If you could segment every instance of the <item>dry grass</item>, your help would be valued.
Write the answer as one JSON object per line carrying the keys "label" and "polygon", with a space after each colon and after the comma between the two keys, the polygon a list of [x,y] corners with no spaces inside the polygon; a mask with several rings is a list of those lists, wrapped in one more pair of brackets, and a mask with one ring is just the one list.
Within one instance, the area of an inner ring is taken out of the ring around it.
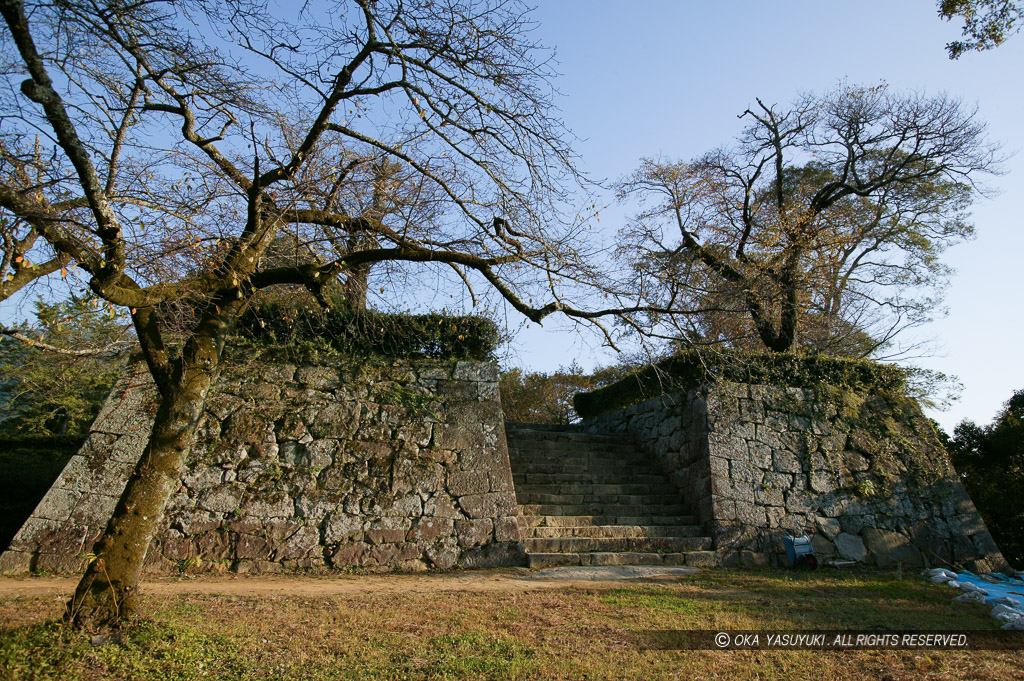
{"label": "dry grass", "polygon": [[685,578],[640,583],[596,584],[592,587],[509,592],[450,591],[311,597],[274,596],[262,598],[206,595],[150,596],[145,602],[150,618],[131,629],[121,645],[91,647],[86,638],[53,625],[62,612],[64,600],[52,597],[0,599],[0,678],[5,679],[474,679],[871,679],[1012,679],[1024,676],[1022,653],[1004,652],[884,651],[835,653],[812,651],[656,651],[639,649],[633,632],[646,629],[783,629],[808,628],[907,629],[992,629],[995,625],[983,606],[953,607],[952,592],[913,576],[902,581],[875,572],[795,574],[783,571],[716,570]]}

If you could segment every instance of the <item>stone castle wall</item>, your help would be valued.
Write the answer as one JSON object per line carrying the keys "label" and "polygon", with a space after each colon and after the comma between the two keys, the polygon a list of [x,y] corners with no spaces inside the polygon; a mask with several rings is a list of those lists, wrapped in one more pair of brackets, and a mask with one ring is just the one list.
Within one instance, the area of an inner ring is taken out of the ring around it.
{"label": "stone castle wall", "polygon": [[961,565],[980,573],[1008,566],[953,469],[932,425],[913,401],[828,388],[816,391],[723,382],[660,397],[585,422],[585,430],[628,433],[646,446],[672,475],[713,537],[720,562],[758,564],[781,560],[784,536],[808,533],[821,559],[845,559],[884,566],[900,561],[908,565]]}
{"label": "stone castle wall", "polygon": [[[179,489],[169,503],[165,530],[153,543],[147,556],[147,570],[162,571],[188,568],[247,571],[350,566],[413,569],[521,564],[524,558],[494,365],[474,362],[423,363],[341,368],[271,364],[245,375],[224,374],[211,395]],[[91,429],[89,437],[0,558],[0,571],[76,572],[105,525],[149,436],[156,393],[141,362],[119,381]]]}

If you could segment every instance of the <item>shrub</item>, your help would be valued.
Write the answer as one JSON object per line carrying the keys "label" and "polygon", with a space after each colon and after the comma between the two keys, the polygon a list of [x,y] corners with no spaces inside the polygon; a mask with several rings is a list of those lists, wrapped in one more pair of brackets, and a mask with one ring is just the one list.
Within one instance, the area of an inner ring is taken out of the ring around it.
{"label": "shrub", "polygon": [[300,348],[305,344],[316,343],[324,344],[345,355],[437,359],[491,360],[501,339],[497,325],[487,317],[466,315],[456,316],[441,312],[425,314],[397,314],[363,310],[347,310],[339,306],[325,310],[314,303],[294,304],[287,301],[275,300],[252,306],[240,319],[235,332],[261,345]]}
{"label": "shrub", "polygon": [[760,353],[717,350],[713,351],[692,349],[681,352],[598,390],[578,394],[573,398],[577,413],[584,419],[633,405],[659,395],[721,380],[745,383],[809,387],[828,385],[858,390],[873,390],[900,393],[906,390],[906,375],[902,369],[865,360],[840,359],[818,355],[810,356],[785,353]]}
{"label": "shrub", "polygon": [[1015,392],[989,426],[979,426],[967,419],[956,426],[953,437],[947,444],[952,461],[973,501],[1007,560],[1019,567],[1024,561],[1024,496],[1020,493],[1024,485],[1024,389]]}

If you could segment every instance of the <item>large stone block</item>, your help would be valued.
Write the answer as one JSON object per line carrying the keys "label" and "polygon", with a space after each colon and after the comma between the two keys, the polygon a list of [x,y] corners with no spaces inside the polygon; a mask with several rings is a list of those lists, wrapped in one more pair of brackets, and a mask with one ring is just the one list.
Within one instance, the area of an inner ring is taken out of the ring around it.
{"label": "large stone block", "polygon": [[816,555],[823,559],[833,557],[836,553],[836,546],[824,536],[819,534],[815,534],[811,536],[811,545]]}
{"label": "large stone block", "polygon": [[337,568],[363,564],[363,558],[369,549],[369,545],[360,541],[344,542],[337,547],[331,555],[330,564]]}
{"label": "large stone block", "polygon": [[439,492],[434,494],[424,502],[423,515],[426,517],[455,518],[460,515],[451,498],[446,492]]}
{"label": "large stone block", "polygon": [[522,536],[517,516],[505,516],[498,518],[495,522],[495,540],[499,542],[521,542]]}
{"label": "large stone block", "polygon": [[345,402],[326,404],[316,410],[314,414],[304,414],[304,420],[309,423],[309,432],[316,438],[329,438],[344,439],[353,438],[361,425],[362,411],[358,404]]}
{"label": "large stone block", "polygon": [[514,499],[510,499],[510,495],[506,493],[490,493],[484,494],[466,495],[458,498],[459,505],[469,518],[492,518],[505,515],[511,515],[517,511]]}
{"label": "large stone block", "polygon": [[835,539],[842,530],[840,522],[836,518],[821,517],[819,516],[814,519],[818,531],[825,537],[830,540]]}
{"label": "large stone block", "polygon": [[40,518],[56,521],[65,521],[71,518],[73,511],[84,494],[77,490],[70,490],[53,486],[44,497],[34,511],[33,515]]}
{"label": "large stone block", "polygon": [[493,521],[489,518],[481,518],[483,519],[456,520],[454,523],[455,530],[458,541],[459,547],[470,547],[479,546],[490,542],[493,536]]}
{"label": "large stone block", "polygon": [[457,544],[457,540],[453,537],[444,537],[428,546],[425,552],[426,556],[436,568],[444,570],[455,566],[459,558],[460,554]]}
{"label": "large stone block", "polygon": [[842,557],[848,560],[852,560],[863,563],[867,561],[867,550],[863,541],[860,537],[845,533],[841,533],[834,539],[834,544],[837,550]]}
{"label": "large stone block", "polygon": [[30,571],[33,553],[20,551],[12,550],[8,550],[0,554],[0,574],[13,574],[26,573]]}
{"label": "large stone block", "polygon": [[423,507],[421,499],[418,494],[410,494],[383,505],[383,510],[381,514],[386,517],[417,518],[423,515]]}
{"label": "large stone block", "polygon": [[913,545],[908,537],[898,533],[872,528],[865,528],[861,534],[867,549],[871,554],[874,561],[879,567],[886,567],[900,562],[913,567],[923,566],[921,551]]}
{"label": "large stone block", "polygon": [[803,472],[802,464],[797,456],[791,452],[783,449],[775,449],[773,452],[773,460],[774,470],[780,473],[797,474]]}
{"label": "large stone block", "polygon": [[422,517],[408,532],[405,540],[412,542],[428,542],[441,537],[447,537],[452,535],[454,531],[454,521],[449,518]]}
{"label": "large stone block", "polygon": [[239,483],[228,483],[221,485],[217,485],[206,490],[200,494],[198,507],[204,510],[221,513],[232,513],[239,509],[241,500],[245,493],[245,487]]}
{"label": "large stone block", "polygon": [[270,560],[273,555],[273,548],[271,544],[265,537],[253,535],[239,535],[235,547],[235,558],[239,560]]}
{"label": "large stone block", "polygon": [[455,470],[448,472],[446,488],[450,494],[457,497],[472,494],[483,494],[490,491],[490,483],[487,469],[476,469],[467,471]]}

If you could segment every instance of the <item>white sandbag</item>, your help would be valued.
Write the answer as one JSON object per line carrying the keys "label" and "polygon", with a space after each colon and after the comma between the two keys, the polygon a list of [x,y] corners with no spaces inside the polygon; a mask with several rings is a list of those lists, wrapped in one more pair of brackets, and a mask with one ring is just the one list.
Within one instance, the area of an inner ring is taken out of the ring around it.
{"label": "white sandbag", "polygon": [[1024,620],[1017,620],[1004,623],[1001,627],[1002,630],[1019,630],[1024,631]]}
{"label": "white sandbag", "polygon": [[948,570],[941,568],[930,569],[923,572],[930,578],[933,583],[943,583],[948,582],[957,578],[956,574]]}
{"label": "white sandbag", "polygon": [[943,568],[934,568],[932,569],[927,569],[922,572],[922,574],[928,577],[934,577],[940,575],[946,576],[950,579],[954,579],[958,576],[951,571]]}
{"label": "white sandbag", "polygon": [[1024,618],[1024,610],[1019,609],[1000,604],[993,608],[991,613],[993,617],[1003,622],[1016,621]]}
{"label": "white sandbag", "polygon": [[1002,605],[1017,609],[1022,609],[1022,602],[1018,599],[1006,596],[995,598],[988,601],[994,605]]}
{"label": "white sandbag", "polygon": [[977,592],[972,592],[968,591],[963,593],[955,598],[954,601],[961,602],[970,602],[985,603],[985,595]]}
{"label": "white sandbag", "polygon": [[984,595],[988,595],[988,591],[972,583],[968,582],[960,582],[959,586],[962,590],[967,591],[976,592],[980,593]]}

